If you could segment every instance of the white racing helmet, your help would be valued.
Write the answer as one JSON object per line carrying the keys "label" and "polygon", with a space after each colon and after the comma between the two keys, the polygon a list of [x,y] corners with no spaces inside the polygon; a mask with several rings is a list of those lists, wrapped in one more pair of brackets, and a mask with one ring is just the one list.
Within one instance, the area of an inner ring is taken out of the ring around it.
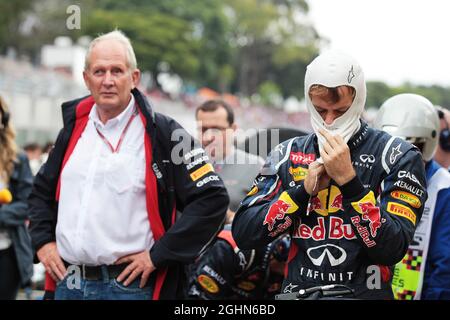
{"label": "white racing helmet", "polygon": [[393,136],[400,137],[420,148],[422,152],[422,156],[425,161],[430,161],[435,153],[438,144],[440,123],[436,109],[430,101],[424,97],[416,94],[405,93],[396,95],[386,100],[380,108],[374,123],[375,128],[385,131]]}
{"label": "white racing helmet", "polygon": [[[325,138],[319,133],[319,129],[323,129],[334,135],[339,134],[346,143],[360,128],[360,118],[363,111],[366,99],[366,85],[363,71],[358,62],[352,57],[347,54],[340,51],[330,50],[320,55],[309,64],[305,76],[305,97],[306,105],[311,117],[311,124],[318,138],[319,148],[322,149]],[[355,88],[355,96],[351,107],[331,124],[327,125],[315,108],[309,96],[309,91],[312,85],[320,85],[331,88],[342,86],[349,86]]]}

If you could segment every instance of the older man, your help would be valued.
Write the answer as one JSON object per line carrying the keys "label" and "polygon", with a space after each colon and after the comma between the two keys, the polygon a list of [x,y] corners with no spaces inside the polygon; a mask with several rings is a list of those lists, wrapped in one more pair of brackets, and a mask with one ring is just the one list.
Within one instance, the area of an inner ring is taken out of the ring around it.
{"label": "older man", "polygon": [[209,163],[203,162],[204,151],[184,129],[172,119],[152,111],[150,104],[137,87],[140,76],[134,52],[129,40],[118,30],[93,39],[87,54],[84,77],[91,96],[66,103],[62,105],[64,126],[47,161],[38,174],[29,201],[31,217],[31,234],[37,257],[47,269],[46,291],[55,291],[55,299],[170,299],[182,294],[183,265],[195,258],[216,234],[224,219],[229,200],[223,184]]}

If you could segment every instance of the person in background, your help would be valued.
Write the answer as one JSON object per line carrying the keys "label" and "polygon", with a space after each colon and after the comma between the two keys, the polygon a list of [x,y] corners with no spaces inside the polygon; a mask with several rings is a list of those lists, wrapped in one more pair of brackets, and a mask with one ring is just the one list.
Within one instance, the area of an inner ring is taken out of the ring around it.
{"label": "person in background", "polygon": [[[140,80],[140,72],[130,40],[119,29],[98,37],[91,42],[85,60],[84,81],[92,95],[62,104],[63,127],[47,160],[37,175],[29,198],[30,230],[37,259],[43,263],[47,272],[46,299],[69,300],[129,300],[174,299],[184,294],[184,265],[192,262],[216,236],[225,218],[229,198],[221,179],[214,171],[211,164],[203,160],[205,152],[191,136],[174,120],[154,111],[146,97],[137,87]],[[69,270],[80,272],[80,285],[72,287]]]}
{"label": "person in background", "polygon": [[48,156],[50,152],[53,148],[54,146],[54,142],[48,141],[44,146],[42,149],[41,162],[44,163],[47,161],[48,157]]}
{"label": "person in background", "polygon": [[247,250],[242,250],[238,248],[231,234],[231,225],[227,225],[219,234],[215,243],[204,252],[191,267],[188,278],[187,299],[214,300],[253,300],[272,299],[280,292],[290,245],[290,237],[286,235],[279,237],[267,245],[258,248]]}
{"label": "person in background", "polygon": [[43,162],[42,161],[42,157],[43,151],[39,144],[35,143],[26,144],[23,148],[25,152],[27,155],[33,176],[35,176],[39,170]]}
{"label": "person in background", "polygon": [[[391,193],[395,198],[400,200],[404,205],[412,205],[416,207],[424,207],[424,211],[411,243],[404,258],[396,265],[392,284],[395,298],[400,300],[423,299],[450,299],[450,173],[439,165],[433,158],[438,144],[440,127],[438,115],[435,108],[429,100],[419,95],[406,93],[397,95],[390,98],[381,106],[374,123],[375,127],[397,137],[401,137],[417,147],[421,152],[426,172],[428,199],[424,204],[410,190],[396,190]],[[399,178],[406,176],[413,180],[417,179],[410,171],[399,172]]]}
{"label": "person in background", "polygon": [[227,223],[231,223],[233,217],[241,201],[251,189],[253,180],[264,164],[264,160],[260,157],[248,153],[235,147],[235,134],[237,127],[233,110],[224,100],[209,100],[197,107],[195,115],[197,123],[198,136],[213,165],[216,172],[223,180],[230,197],[230,205],[227,212]]}
{"label": "person in background", "polygon": [[441,166],[450,170],[450,111],[442,107],[437,107],[438,111],[438,115],[440,120],[440,128],[439,141],[436,152],[434,156],[434,160]]}
{"label": "person in background", "polygon": [[18,152],[18,148],[15,141],[15,133],[10,120],[10,115],[6,104],[0,96],[0,300],[10,300],[15,299],[19,288],[22,286],[28,285],[33,273],[33,265],[31,243],[26,224],[28,218],[27,205],[27,199],[32,189],[33,178],[26,155]]}

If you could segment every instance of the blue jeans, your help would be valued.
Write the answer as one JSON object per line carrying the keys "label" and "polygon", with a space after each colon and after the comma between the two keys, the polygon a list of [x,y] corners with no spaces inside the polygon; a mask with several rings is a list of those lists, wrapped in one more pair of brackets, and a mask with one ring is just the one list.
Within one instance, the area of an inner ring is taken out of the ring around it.
{"label": "blue jeans", "polygon": [[57,283],[55,293],[55,300],[151,300],[153,294],[156,277],[156,272],[153,272],[150,276],[145,288],[139,288],[141,277],[139,276],[131,283],[126,287],[115,279],[108,277],[106,266],[102,266],[102,280],[86,280],[81,278],[78,283],[71,281],[70,275],[66,276],[63,280]]}

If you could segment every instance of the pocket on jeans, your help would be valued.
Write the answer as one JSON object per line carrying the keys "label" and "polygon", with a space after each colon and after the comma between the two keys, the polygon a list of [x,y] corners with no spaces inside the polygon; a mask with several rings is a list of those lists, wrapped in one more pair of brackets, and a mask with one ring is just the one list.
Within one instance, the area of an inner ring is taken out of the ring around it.
{"label": "pocket on jeans", "polygon": [[131,283],[127,286],[124,285],[120,282],[116,280],[117,279],[112,280],[112,285],[113,289],[122,293],[146,293],[151,291],[151,286],[150,288],[149,283],[148,281],[146,285],[143,289],[139,287],[140,283],[140,278],[138,278]]}
{"label": "pocket on jeans", "polygon": [[56,282],[56,287],[60,287],[62,285],[60,284],[65,284],[68,276],[67,274],[63,279]]}

